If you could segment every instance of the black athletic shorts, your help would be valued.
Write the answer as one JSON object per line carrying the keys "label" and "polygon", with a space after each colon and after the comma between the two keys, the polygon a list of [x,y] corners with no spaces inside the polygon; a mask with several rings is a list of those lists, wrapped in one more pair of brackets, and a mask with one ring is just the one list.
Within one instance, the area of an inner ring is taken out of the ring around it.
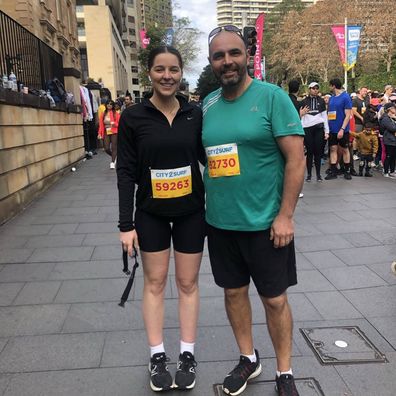
{"label": "black athletic shorts", "polygon": [[331,133],[330,132],[328,141],[329,143],[329,147],[332,146],[338,145],[342,147],[343,148],[347,148],[349,144],[349,132],[344,132],[343,137],[340,139],[337,138],[337,133]]}
{"label": "black athletic shorts", "polygon": [[135,226],[138,236],[140,249],[145,252],[155,252],[164,250],[170,248],[171,239],[175,250],[182,253],[198,253],[203,251],[204,240],[206,232],[205,214],[204,210],[187,215],[170,217],[166,216],[158,216],[140,210],[136,210],[135,217]]}
{"label": "black athletic shorts", "polygon": [[273,243],[270,239],[270,230],[250,232],[222,230],[211,226],[207,224],[208,247],[210,260],[215,281],[218,286],[229,289],[242,287],[248,285],[252,279],[259,294],[264,297],[276,297],[280,295],[290,286],[297,284],[296,263],[295,256],[294,241],[282,248],[274,248]]}

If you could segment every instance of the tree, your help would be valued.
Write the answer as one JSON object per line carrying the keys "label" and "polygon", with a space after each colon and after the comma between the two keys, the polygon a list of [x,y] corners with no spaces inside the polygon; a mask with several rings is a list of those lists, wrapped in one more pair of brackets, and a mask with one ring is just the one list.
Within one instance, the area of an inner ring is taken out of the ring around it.
{"label": "tree", "polygon": [[219,88],[220,84],[218,80],[215,76],[210,65],[208,64],[203,70],[198,79],[197,84],[196,93],[200,95],[200,99],[202,100],[211,92]]}
{"label": "tree", "polygon": [[[173,17],[173,41],[172,46],[178,49],[182,57],[185,69],[190,70],[193,68],[193,62],[197,57],[199,52],[198,41],[198,37],[201,33],[198,29],[190,27],[190,20],[187,18],[181,18]],[[140,72],[139,76],[142,86],[149,87],[150,83],[148,79],[148,74],[147,65],[149,52],[153,49],[164,44],[164,40],[167,27],[161,26],[149,26],[147,29],[147,35],[150,39],[150,43],[146,49],[141,48],[138,54],[138,58],[140,65]]]}

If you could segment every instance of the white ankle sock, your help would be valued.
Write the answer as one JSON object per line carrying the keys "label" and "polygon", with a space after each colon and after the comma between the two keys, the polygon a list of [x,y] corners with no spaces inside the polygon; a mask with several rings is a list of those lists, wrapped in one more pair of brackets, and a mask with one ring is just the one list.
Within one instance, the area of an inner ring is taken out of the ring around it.
{"label": "white ankle sock", "polygon": [[242,354],[242,356],[244,356],[248,358],[252,363],[254,363],[258,360],[257,359],[255,352],[253,351],[254,353],[251,355]]}
{"label": "white ankle sock", "polygon": [[181,340],[180,343],[180,353],[182,354],[184,352],[190,352],[193,356],[194,354],[194,349],[195,343],[191,343],[185,342]]}
{"label": "white ankle sock", "polygon": [[289,370],[284,372],[276,371],[276,376],[279,377],[281,376],[279,375],[293,375],[292,369],[290,368]]}
{"label": "white ankle sock", "polygon": [[156,346],[150,346],[150,353],[151,357],[155,354],[165,352],[164,345],[162,342],[161,344],[160,344]]}

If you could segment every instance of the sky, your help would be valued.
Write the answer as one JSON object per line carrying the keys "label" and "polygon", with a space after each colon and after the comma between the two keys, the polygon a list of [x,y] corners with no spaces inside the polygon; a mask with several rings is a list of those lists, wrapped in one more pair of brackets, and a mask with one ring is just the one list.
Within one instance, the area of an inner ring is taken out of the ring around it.
{"label": "sky", "polygon": [[191,22],[191,26],[200,30],[202,33],[199,38],[199,45],[201,51],[191,70],[184,70],[184,76],[190,84],[190,91],[193,91],[196,87],[197,81],[204,67],[208,64],[207,57],[208,52],[207,41],[207,37],[210,31],[217,26],[216,9],[216,0],[177,0],[177,6],[173,8],[173,13],[178,17],[188,17]]}

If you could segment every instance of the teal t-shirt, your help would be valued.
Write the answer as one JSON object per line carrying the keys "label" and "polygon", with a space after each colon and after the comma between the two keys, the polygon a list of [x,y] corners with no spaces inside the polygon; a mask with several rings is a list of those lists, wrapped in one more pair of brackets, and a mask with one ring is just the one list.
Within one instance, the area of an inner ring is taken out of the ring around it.
{"label": "teal t-shirt", "polygon": [[[245,92],[235,100],[226,100],[219,89],[213,92],[205,98],[203,106],[203,142],[208,158],[204,173],[204,180],[206,192],[206,219],[209,224],[220,229],[244,231],[256,231],[268,229],[279,212],[283,188],[284,170],[284,158],[275,138],[290,135],[304,135],[299,116],[288,95],[280,87],[254,79]],[[235,175],[221,176],[226,172]]]}

